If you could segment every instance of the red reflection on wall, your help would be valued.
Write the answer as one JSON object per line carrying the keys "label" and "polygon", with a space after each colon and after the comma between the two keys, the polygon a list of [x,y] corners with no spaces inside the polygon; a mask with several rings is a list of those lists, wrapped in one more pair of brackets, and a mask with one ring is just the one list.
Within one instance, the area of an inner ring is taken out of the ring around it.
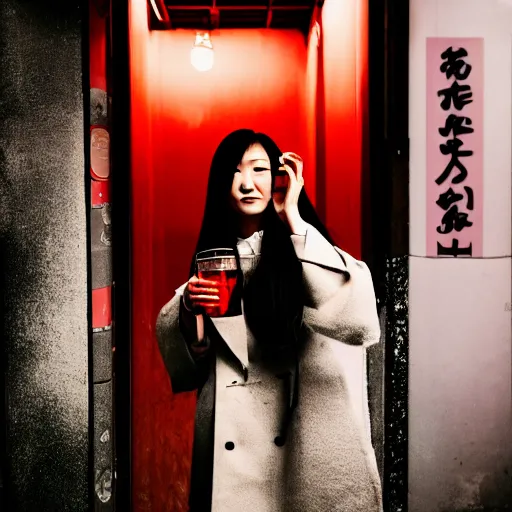
{"label": "red reflection on wall", "polygon": [[108,5],[105,10],[102,1],[89,0],[89,71],[90,87],[100,89],[106,91],[107,87],[107,75],[106,64],[107,50],[106,46],[107,36],[107,20],[106,13],[108,13]]}
{"label": "red reflection on wall", "polygon": [[361,174],[364,161],[363,154],[363,137],[365,133],[367,102],[368,59],[367,54],[368,25],[367,2],[363,0],[327,0],[322,8],[323,84],[325,103],[325,138],[324,142],[325,162],[325,219],[328,227],[338,244],[356,258],[361,258]]}
{"label": "red reflection on wall", "polygon": [[[304,157],[306,190],[314,201],[316,196],[317,156],[316,125],[316,56],[299,32],[270,30],[224,30],[212,33],[216,64],[210,72],[200,73],[190,64],[190,50],[194,41],[194,31],[148,31],[146,0],[130,0],[131,111],[132,251],[133,274],[132,279],[132,496],[135,511],[185,511],[187,506],[195,399],[192,393],[173,395],[155,338],[155,321],[160,308],[173,296],[174,290],[186,280],[202,217],[210,162],[217,145],[230,131],[245,127],[268,133],[284,151],[295,151]],[[325,84],[337,90],[326,95],[326,105],[334,104],[334,114],[325,115],[325,124],[329,134],[325,161],[327,222],[345,248],[359,256],[360,204],[359,178],[361,162],[356,156],[361,130],[356,115],[337,99],[350,88],[350,99],[355,97],[355,82],[346,80],[338,84],[340,69],[325,71]],[[324,30],[331,52],[339,38],[328,23]],[[333,205],[353,194],[347,205]],[[351,28],[345,37],[354,38],[358,32]],[[345,65],[355,67],[355,59]]]}

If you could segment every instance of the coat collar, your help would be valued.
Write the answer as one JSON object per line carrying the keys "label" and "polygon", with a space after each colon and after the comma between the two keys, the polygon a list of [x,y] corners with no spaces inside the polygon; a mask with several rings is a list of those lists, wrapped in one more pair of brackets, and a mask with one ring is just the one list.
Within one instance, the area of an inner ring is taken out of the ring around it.
{"label": "coat collar", "polygon": [[298,259],[304,263],[311,263],[323,268],[336,272],[348,273],[345,256],[342,250],[334,246],[335,251],[332,250],[333,246],[325,239],[317,229],[309,224],[306,235],[291,235],[291,239],[295,249]]}

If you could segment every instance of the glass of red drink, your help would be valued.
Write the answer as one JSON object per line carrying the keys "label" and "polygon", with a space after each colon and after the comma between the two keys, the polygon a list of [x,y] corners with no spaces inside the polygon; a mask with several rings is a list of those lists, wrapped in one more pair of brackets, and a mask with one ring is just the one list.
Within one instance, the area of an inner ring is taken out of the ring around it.
{"label": "glass of red drink", "polygon": [[197,272],[200,279],[215,281],[218,291],[219,301],[204,306],[206,314],[212,317],[220,317],[224,316],[228,313],[231,297],[237,283],[238,267],[234,249],[226,248],[220,248],[199,252],[196,256]]}

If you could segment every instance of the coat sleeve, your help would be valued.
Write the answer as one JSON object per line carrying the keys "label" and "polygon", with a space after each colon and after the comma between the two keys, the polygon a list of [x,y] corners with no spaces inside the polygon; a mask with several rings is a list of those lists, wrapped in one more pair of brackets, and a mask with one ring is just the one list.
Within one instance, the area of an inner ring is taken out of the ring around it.
{"label": "coat sleeve", "polygon": [[292,235],[292,240],[297,255],[303,266],[303,275],[306,291],[306,305],[304,313],[304,322],[314,331],[347,344],[369,346],[379,341],[380,329],[374,289],[371,274],[366,264],[357,260],[345,252],[331,245],[313,226],[309,226],[306,236]]}
{"label": "coat sleeve", "polygon": [[177,393],[196,390],[201,387],[207,375],[206,356],[198,356],[194,354],[180,328],[180,310],[181,296],[177,294],[163,307],[158,316],[156,324],[156,334],[159,347],[165,366],[170,378],[173,393]]}

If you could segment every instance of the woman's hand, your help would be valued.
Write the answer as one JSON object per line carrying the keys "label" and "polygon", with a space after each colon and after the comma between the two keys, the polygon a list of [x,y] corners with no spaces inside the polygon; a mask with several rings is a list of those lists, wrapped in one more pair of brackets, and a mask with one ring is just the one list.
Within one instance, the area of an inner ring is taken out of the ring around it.
{"label": "woman's hand", "polygon": [[200,313],[203,307],[211,306],[217,304],[219,300],[219,290],[215,281],[200,279],[195,275],[188,280],[183,295],[183,303],[186,309],[196,314]]}
{"label": "woman's hand", "polygon": [[287,186],[284,182],[284,188],[281,176],[276,176],[273,197],[274,208],[280,218],[289,228],[292,233],[297,234],[305,234],[306,230],[306,225],[300,215],[298,207],[298,200],[304,184],[303,173],[303,161],[301,157],[295,153],[287,152],[280,157],[281,166],[278,171],[287,172]]}

